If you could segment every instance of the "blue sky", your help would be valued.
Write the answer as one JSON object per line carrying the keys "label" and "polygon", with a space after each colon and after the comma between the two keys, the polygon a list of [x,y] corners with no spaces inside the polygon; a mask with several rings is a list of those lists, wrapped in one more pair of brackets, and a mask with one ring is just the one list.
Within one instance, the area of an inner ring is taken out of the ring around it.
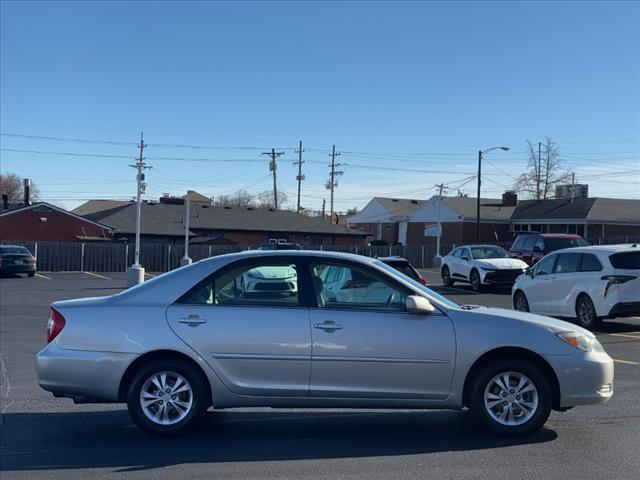
{"label": "blue sky", "polygon": [[[640,198],[640,4],[636,2],[244,2],[1,2],[1,170],[32,177],[45,197],[72,208],[87,198],[128,198],[135,193],[134,172],[128,165],[141,131],[149,145],[148,198],[167,192],[182,194],[188,187],[213,196],[244,188],[257,192],[271,188],[267,159],[259,154],[272,146],[287,152],[279,159],[278,184],[295,203],[295,149],[300,139],[305,147],[303,206],[318,210],[325,196],[330,146],[336,144],[345,171],[336,193],[337,210],[364,205],[372,195],[425,198],[440,181],[474,195],[475,183],[463,180],[475,173],[477,150],[499,145],[511,146],[511,152],[492,152],[484,169],[483,194],[497,197],[526,166],[525,140],[538,142],[548,135],[558,142],[567,167],[574,169],[577,181],[590,184],[591,195]],[[114,155],[108,158],[58,154]],[[166,158],[203,159],[207,161],[170,160]]]}

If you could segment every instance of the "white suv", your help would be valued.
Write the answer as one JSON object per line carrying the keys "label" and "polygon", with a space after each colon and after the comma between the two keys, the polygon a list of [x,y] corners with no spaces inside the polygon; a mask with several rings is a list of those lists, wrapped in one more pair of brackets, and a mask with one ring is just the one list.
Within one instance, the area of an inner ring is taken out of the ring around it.
{"label": "white suv", "polygon": [[513,305],[516,310],[532,312],[552,316],[576,319],[581,326],[590,329],[596,326],[601,319],[640,315],[640,249],[635,245],[612,245],[610,246],[594,246],[563,249],[547,255],[525,274],[517,279],[512,289]]}

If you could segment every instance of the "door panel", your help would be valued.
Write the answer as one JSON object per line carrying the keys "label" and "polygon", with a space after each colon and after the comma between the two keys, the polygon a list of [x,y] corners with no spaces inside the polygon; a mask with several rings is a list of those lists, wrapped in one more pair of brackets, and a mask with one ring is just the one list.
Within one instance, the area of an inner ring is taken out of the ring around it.
{"label": "door panel", "polygon": [[285,308],[183,305],[176,304],[167,309],[167,319],[173,331],[207,361],[228,388],[233,392],[244,395],[283,396],[307,396],[311,363],[311,348],[308,310],[304,308]]}
{"label": "door panel", "polygon": [[455,335],[450,319],[439,313],[421,316],[400,312],[383,312],[316,308],[310,310],[313,346],[310,396],[380,398],[447,398],[455,364]]}

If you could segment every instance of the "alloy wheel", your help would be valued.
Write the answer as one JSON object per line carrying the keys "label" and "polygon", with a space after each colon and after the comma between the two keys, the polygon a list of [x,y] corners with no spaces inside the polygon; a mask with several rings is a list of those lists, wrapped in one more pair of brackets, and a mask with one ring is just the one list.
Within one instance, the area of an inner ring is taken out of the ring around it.
{"label": "alloy wheel", "polygon": [[163,371],[152,374],[143,384],[139,398],[141,408],[147,418],[158,425],[173,425],[183,420],[192,409],[194,398],[192,387],[185,377],[178,373],[170,371]]}
{"label": "alloy wheel", "polygon": [[538,408],[539,400],[537,387],[530,378],[520,372],[506,371],[497,374],[488,382],[484,391],[484,405],[487,412],[493,420],[504,426],[516,426],[524,424],[534,416]]}

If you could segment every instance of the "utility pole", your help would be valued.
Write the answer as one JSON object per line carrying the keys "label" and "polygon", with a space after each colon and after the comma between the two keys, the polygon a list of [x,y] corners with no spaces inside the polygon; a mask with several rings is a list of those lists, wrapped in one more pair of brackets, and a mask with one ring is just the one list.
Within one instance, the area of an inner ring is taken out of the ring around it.
{"label": "utility pole", "polygon": [[189,239],[190,217],[191,198],[193,191],[188,189],[185,201],[186,209],[184,223],[185,228],[184,249],[184,255],[180,261],[180,266],[188,265],[192,263],[192,261],[188,254],[189,250]]}
{"label": "utility pole", "polygon": [[542,144],[540,141],[538,147],[538,161],[537,176],[536,180],[537,184],[537,200],[540,200],[541,194],[541,148]]}
{"label": "utility pole", "polygon": [[302,140],[299,143],[299,148],[296,152],[299,156],[297,162],[293,164],[298,166],[298,175],[295,177],[298,183],[297,200],[297,213],[300,213],[301,209],[301,182],[306,178],[302,173],[302,165],[304,162],[302,158],[302,154],[304,151],[302,147]]}
{"label": "utility pole", "polygon": [[574,200],[575,196],[575,173],[572,172],[572,179],[571,192],[571,196],[570,197],[572,202]]}
{"label": "utility pole", "polygon": [[337,171],[336,168],[342,165],[340,164],[335,164],[335,158],[341,154],[335,150],[335,145],[333,145],[332,152],[329,156],[331,157],[331,164],[330,177],[328,182],[326,186],[330,191],[330,211],[331,217],[333,217],[334,209],[334,190],[337,186],[337,177],[343,174],[343,171]]}
{"label": "utility pole", "polygon": [[439,268],[441,264],[441,238],[442,234],[441,215],[441,210],[442,196],[444,185],[442,182],[440,185],[436,185],[439,189],[438,214],[437,229],[437,233],[436,240],[437,238],[436,249],[436,254],[434,258],[434,265]]}
{"label": "utility pole", "polygon": [[476,242],[480,243],[480,207],[481,199],[480,201],[481,191],[481,166],[483,151],[479,149],[478,155],[477,192],[477,203],[476,207],[477,212],[476,225]]}
{"label": "utility pole", "polygon": [[322,220],[326,219],[325,218],[325,213],[326,199],[323,199],[322,206]]}
{"label": "utility pole", "polygon": [[277,173],[277,157],[278,157],[284,154],[284,152],[276,152],[274,147],[273,149],[272,147],[271,152],[263,152],[263,155],[269,155],[271,158],[269,169],[273,174],[273,187],[274,203],[274,207],[277,211],[278,207],[277,184],[276,171]]}
{"label": "utility pole", "polygon": [[137,170],[136,181],[137,179],[136,216],[135,251],[134,258],[134,264],[127,269],[127,286],[129,287],[144,282],[144,269],[140,264],[140,244],[141,222],[141,196],[145,191],[146,187],[144,171],[147,167],[143,155],[144,148],[143,133],[141,133],[141,138],[139,146],[140,152],[136,163],[130,166]]}

